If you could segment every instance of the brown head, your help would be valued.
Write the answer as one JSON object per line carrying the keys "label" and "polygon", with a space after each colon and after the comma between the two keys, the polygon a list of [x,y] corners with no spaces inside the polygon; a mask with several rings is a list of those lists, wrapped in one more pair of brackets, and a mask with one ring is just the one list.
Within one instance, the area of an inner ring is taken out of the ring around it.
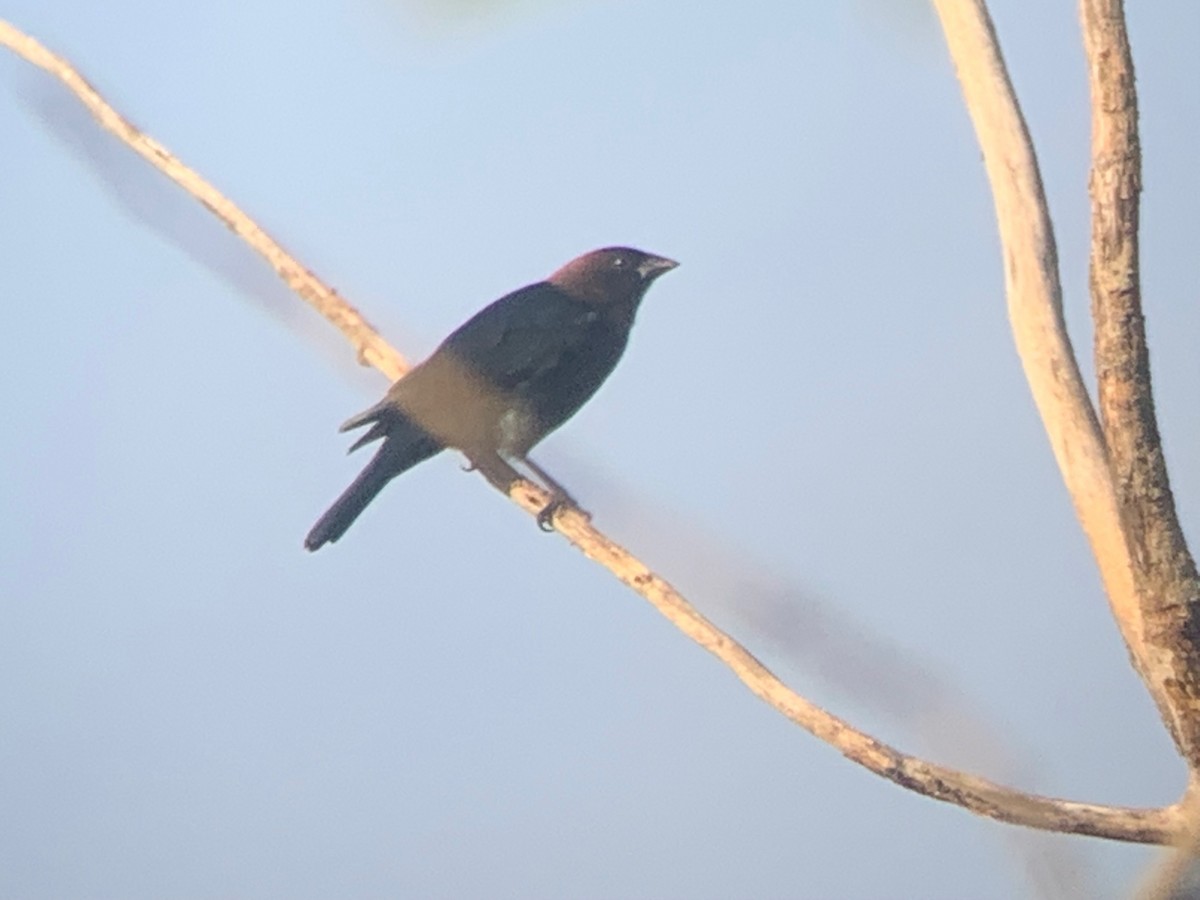
{"label": "brown head", "polygon": [[634,309],[655,278],[677,267],[678,262],[628,247],[609,247],[592,251],[573,260],[554,272],[547,281],[579,300],[599,306],[612,305]]}

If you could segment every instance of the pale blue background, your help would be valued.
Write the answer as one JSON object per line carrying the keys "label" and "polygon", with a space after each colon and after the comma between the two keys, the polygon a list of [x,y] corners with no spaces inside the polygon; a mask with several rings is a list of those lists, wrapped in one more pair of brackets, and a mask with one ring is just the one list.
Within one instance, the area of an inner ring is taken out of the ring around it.
{"label": "pale blue background", "polygon": [[[1007,329],[993,216],[979,155],[933,15],[918,2],[529,3],[506,7],[226,0],[198,4],[9,0],[2,14],[72,59],[124,112],[220,186],[365,312],[397,346],[418,357],[480,305],[597,245],[630,242],[684,263],[651,291],[623,366],[587,410],[545,445],[540,458],[589,502],[599,524],[659,568],[801,690],[898,745],[1059,796],[1140,806],[1173,801],[1186,774],[1128,663],[1024,384]],[[1023,834],[911,794],[859,769],[773,712],[636,597],[443,456],[396,481],[340,544],[311,557],[299,546],[308,526],[365,462],[334,429],[385,387],[216,223],[83,118],[58,88],[10,54],[0,52],[0,241],[4,297],[0,352],[0,896],[7,898],[989,898],[1121,895],[1153,853],[1108,842]],[[1200,176],[1200,4],[1132,4],[1145,147],[1144,283],[1161,420],[1184,522],[1195,534],[1200,494],[1198,391]],[[1070,324],[1083,355],[1090,353],[1086,290],[1088,107],[1075,4],[1005,1],[994,13],[1040,152],[1060,242]],[[1057,892],[1025,876],[1034,857],[1068,886]]]}

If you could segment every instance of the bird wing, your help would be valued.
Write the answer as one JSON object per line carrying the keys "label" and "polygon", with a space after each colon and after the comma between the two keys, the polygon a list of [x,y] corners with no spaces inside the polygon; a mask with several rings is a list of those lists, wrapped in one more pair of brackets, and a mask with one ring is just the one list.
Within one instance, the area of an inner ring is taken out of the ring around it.
{"label": "bird wing", "polygon": [[519,393],[523,387],[555,367],[566,353],[586,340],[589,327],[597,318],[596,311],[547,282],[540,282],[510,293],[486,307],[462,325],[445,340],[437,352],[448,352],[490,383],[503,391]]}

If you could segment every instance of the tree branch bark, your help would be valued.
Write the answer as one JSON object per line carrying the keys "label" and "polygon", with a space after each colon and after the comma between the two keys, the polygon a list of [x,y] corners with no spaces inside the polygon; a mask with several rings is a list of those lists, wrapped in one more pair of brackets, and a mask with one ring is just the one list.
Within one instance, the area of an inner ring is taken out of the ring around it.
{"label": "tree branch bark", "polygon": [[1140,670],[1195,781],[1200,770],[1200,580],[1177,517],[1156,420],[1141,300],[1138,247],[1141,168],[1136,87],[1122,0],[1081,0],[1080,9],[1088,65],[1092,112],[1091,178],[1092,230],[1089,280],[1095,326],[1094,345],[1100,414],[1118,504],[1128,545],[1138,604],[1131,612],[1140,619],[1132,628],[1142,634],[1144,646],[1139,656]]}
{"label": "tree branch bark", "polygon": [[1024,370],[1079,520],[1093,550],[1111,606],[1135,666],[1175,736],[1181,727],[1176,700],[1178,689],[1169,678],[1181,674],[1176,667],[1164,664],[1151,631],[1162,627],[1143,616],[1139,582],[1134,578],[1135,563],[1110,465],[1107,444],[1080,374],[1063,318],[1056,247],[1035,154],[1011,84],[985,4],[980,0],[934,0],[980,143],[994,197],[1004,257],[1009,314]]}
{"label": "tree branch bark", "polygon": [[[906,754],[855,728],[791,690],[747,650],[700,614],[668,583],[621,546],[607,538],[576,512],[556,516],[555,527],[581,552],[604,567],[649,602],[688,637],[722,661],[755,694],[800,727],[839,750],[845,757],[905,788],[997,820],[1044,830],[1080,834],[1141,843],[1170,843],[1180,831],[1182,819],[1178,804],[1153,810],[1087,804],[1028,794]],[[266,259],[285,282],[345,334],[364,361],[394,379],[407,370],[403,360],[353,307],[304,267],[217,190],[111,108],[71,65],[1,19],[0,42],[67,85],[100,123],[201,202]],[[548,502],[545,493],[523,482],[512,489],[510,497],[529,514],[536,514]]]}

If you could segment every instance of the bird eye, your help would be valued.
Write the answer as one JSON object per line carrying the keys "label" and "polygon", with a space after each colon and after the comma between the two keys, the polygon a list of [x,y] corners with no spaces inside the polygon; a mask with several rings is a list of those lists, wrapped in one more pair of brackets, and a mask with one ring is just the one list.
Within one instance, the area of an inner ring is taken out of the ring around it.
{"label": "bird eye", "polygon": [[617,256],[613,258],[613,263],[612,263],[615,268],[621,268],[625,266],[627,261],[623,256]]}

